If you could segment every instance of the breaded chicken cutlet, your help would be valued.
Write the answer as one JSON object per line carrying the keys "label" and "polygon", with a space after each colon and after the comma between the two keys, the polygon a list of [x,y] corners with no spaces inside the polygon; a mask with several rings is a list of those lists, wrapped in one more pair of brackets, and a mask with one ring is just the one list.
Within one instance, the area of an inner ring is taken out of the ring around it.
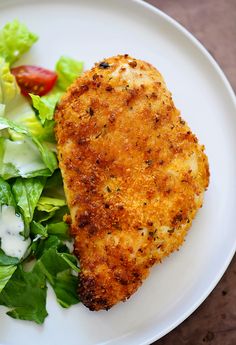
{"label": "breaded chicken cutlet", "polygon": [[149,63],[124,55],[120,55],[103,61],[77,79],[64,96],[57,108],[55,117],[60,169],[63,176],[65,191],[71,215],[71,232],[75,240],[75,253],[80,261],[81,271],[78,291],[82,302],[91,310],[109,309],[119,301],[124,301],[135,292],[147,276],[152,265],[159,262],[181,245],[196,213],[203,203],[203,194],[209,183],[209,170],[207,157],[197,139],[180,115],[160,73]]}

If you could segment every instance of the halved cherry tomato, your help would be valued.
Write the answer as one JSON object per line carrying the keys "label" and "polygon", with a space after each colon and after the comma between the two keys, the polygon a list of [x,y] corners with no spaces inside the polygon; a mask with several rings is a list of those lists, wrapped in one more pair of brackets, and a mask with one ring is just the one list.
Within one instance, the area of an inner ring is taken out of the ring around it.
{"label": "halved cherry tomato", "polygon": [[54,72],[40,67],[29,65],[24,65],[12,68],[11,71],[15,76],[22,93],[27,96],[30,93],[37,95],[42,96],[48,93],[53,87],[57,79],[57,74]]}

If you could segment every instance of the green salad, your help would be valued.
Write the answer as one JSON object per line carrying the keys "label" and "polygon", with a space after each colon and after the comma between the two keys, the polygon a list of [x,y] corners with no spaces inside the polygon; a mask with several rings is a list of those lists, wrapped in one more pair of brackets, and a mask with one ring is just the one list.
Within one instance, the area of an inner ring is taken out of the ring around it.
{"label": "green salad", "polygon": [[79,302],[77,291],[79,269],[77,259],[72,253],[73,244],[69,232],[69,227],[65,220],[69,212],[66,203],[61,175],[58,165],[54,132],[54,111],[58,101],[67,88],[82,71],[84,65],[80,62],[65,56],[60,58],[55,67],[55,71],[50,71],[44,68],[35,66],[16,66],[15,62],[39,39],[36,34],[30,32],[26,26],[15,19],[3,27],[0,32],[0,305],[7,307],[7,314],[15,319],[30,320],[39,324],[43,323],[48,314],[46,309],[47,283],[53,287],[57,301],[62,307],[66,308]]}

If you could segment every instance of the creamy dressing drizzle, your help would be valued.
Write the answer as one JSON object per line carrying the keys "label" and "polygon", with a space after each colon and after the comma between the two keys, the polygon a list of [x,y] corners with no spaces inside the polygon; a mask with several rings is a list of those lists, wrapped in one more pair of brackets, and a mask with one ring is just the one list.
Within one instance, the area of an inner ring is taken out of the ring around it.
{"label": "creamy dressing drizzle", "polygon": [[12,257],[16,257],[20,260],[24,255],[31,242],[30,239],[26,239],[20,234],[24,229],[24,224],[22,218],[18,215],[15,214],[15,210],[13,206],[9,206],[3,205],[0,209],[0,231],[1,247],[5,254]]}
{"label": "creamy dressing drizzle", "polygon": [[14,141],[6,140],[5,148],[5,152],[3,162],[6,163],[10,163],[14,165],[18,170],[23,177],[28,173],[37,170],[45,169],[46,167],[42,160],[41,156],[36,146],[28,138],[23,141]]}

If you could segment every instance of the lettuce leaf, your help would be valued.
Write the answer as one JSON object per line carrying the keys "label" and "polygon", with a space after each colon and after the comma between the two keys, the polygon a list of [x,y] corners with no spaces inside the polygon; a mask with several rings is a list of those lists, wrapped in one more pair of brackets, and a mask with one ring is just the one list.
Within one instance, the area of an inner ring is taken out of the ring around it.
{"label": "lettuce leaf", "polygon": [[56,169],[53,174],[49,177],[48,178],[46,182],[45,187],[43,191],[43,196],[52,197],[65,200],[65,195],[63,187],[63,182],[61,173],[60,169]]}
{"label": "lettuce leaf", "polygon": [[[12,265],[7,265],[9,266],[0,266],[0,293],[4,288],[5,286],[11,278],[17,267]],[[1,299],[1,293],[0,295],[0,301]]]}
{"label": "lettuce leaf", "polygon": [[43,161],[51,173],[50,175],[57,169],[58,165],[57,160],[55,154],[45,142],[42,142],[35,137],[31,136],[31,137],[33,141],[37,146],[43,160]]}
{"label": "lettuce leaf", "polygon": [[[40,154],[42,161],[45,166],[39,169],[37,164],[36,169],[32,170],[31,172],[27,171],[28,175],[23,175],[24,177],[43,176],[47,176],[52,174],[57,167],[57,160],[55,155],[45,142],[42,142],[31,134],[29,132],[25,127],[20,125],[13,121],[0,117],[0,130],[6,129],[10,129],[21,135],[26,135],[28,144],[35,145]],[[9,163],[7,167],[2,167],[3,171],[4,172],[0,172],[0,175],[4,177],[4,178],[8,178],[18,176],[22,176],[19,172],[19,167],[14,167],[13,161],[9,160],[9,156],[6,154],[5,163]],[[4,164],[4,149],[5,149],[3,140],[1,140],[0,151],[0,159],[2,159],[2,163],[0,166]],[[18,174],[17,175],[12,167],[18,170]],[[11,155],[13,154],[13,150],[11,148]],[[14,145],[12,141],[10,145]],[[5,170],[5,176],[3,175]],[[8,177],[8,175],[12,175]]]}
{"label": "lettuce leaf", "polygon": [[78,273],[79,269],[77,265],[77,260],[73,255],[69,254],[68,249],[56,236],[50,236],[45,240],[40,240],[38,245],[34,242],[34,254],[38,260],[34,264],[33,269],[29,272],[24,271],[22,264],[17,267],[12,265],[0,267],[0,304],[12,309],[6,313],[12,317],[18,319],[35,321],[36,323],[41,324],[47,315],[46,306],[46,280],[50,283],[56,295],[58,301],[62,307],[66,308],[79,302],[77,293],[78,279],[74,273]]}
{"label": "lettuce leaf", "polygon": [[41,97],[37,95],[31,94],[30,95],[30,96],[32,100],[34,109],[36,110],[40,120],[43,125],[48,125],[48,121],[53,120],[54,113],[56,105],[60,98],[62,94],[62,92],[58,90],[55,90],[49,94]]}
{"label": "lettuce leaf", "polygon": [[[54,124],[49,124],[43,127],[41,121],[37,117],[32,107],[26,99],[20,94],[16,96],[15,100],[8,105],[5,110],[4,117],[16,123],[25,127],[31,135],[35,137],[40,140],[54,141],[54,135],[53,128]],[[10,136],[12,140],[22,140],[23,136],[13,130],[9,130]]]}
{"label": "lettuce leaf", "polygon": [[15,319],[28,320],[34,321],[39,324],[42,324],[45,318],[48,314],[46,310],[46,291],[47,291],[45,275],[37,264],[36,262],[32,271],[28,272],[24,272],[22,265],[18,265],[17,270],[15,266],[4,266],[6,267],[10,267],[10,273],[13,269],[16,270],[0,294],[0,304],[12,309],[6,313]]}
{"label": "lettuce leaf", "polygon": [[47,197],[42,196],[39,200],[37,205],[37,209],[40,211],[51,212],[55,211],[61,208],[61,207],[66,205],[66,203],[64,199],[53,198]]}
{"label": "lettuce leaf", "polygon": [[1,266],[15,265],[19,263],[19,259],[15,257],[11,257],[6,255],[0,247],[0,269],[1,271]]}
{"label": "lettuce leaf", "polygon": [[51,173],[43,161],[40,153],[36,145],[32,141],[32,140],[24,136],[24,140],[14,141],[5,138],[0,138],[0,174],[4,179],[8,179],[14,177],[21,176],[26,178],[30,177],[39,176],[49,176]]}
{"label": "lettuce leaf", "polygon": [[15,209],[16,207],[16,205],[15,200],[12,193],[10,185],[4,179],[0,177],[0,206],[2,205],[13,206]]}
{"label": "lettuce leaf", "polygon": [[41,224],[44,223],[43,225],[45,226],[45,223],[49,221],[49,219],[51,220],[54,216],[55,215],[55,211],[52,212],[38,211],[37,208],[36,208],[34,216],[34,219],[36,222]]}
{"label": "lettuce leaf", "polygon": [[12,121],[8,119],[1,117],[0,120],[0,130],[6,129],[10,129],[16,131],[17,133],[26,135],[30,136],[30,134],[26,128],[24,126],[20,125],[14,121]]}
{"label": "lettuce leaf", "polygon": [[[60,222],[50,223],[45,225],[45,226],[40,223],[33,220],[30,226],[31,226],[31,231],[30,229],[31,234],[35,235],[35,238],[41,238],[45,239],[46,238],[50,235],[54,235],[58,237],[59,239],[64,240],[68,240],[70,239],[69,230],[69,225],[62,221]],[[0,265],[1,263],[1,255],[0,257]]]}
{"label": "lettuce leaf", "polygon": [[77,292],[78,284],[78,278],[70,273],[70,270],[64,270],[66,271],[58,272],[53,287],[58,302],[62,307],[67,308],[74,304],[78,304],[79,300]]}
{"label": "lettuce leaf", "polygon": [[34,235],[36,239],[41,238],[47,238],[48,236],[48,234],[47,227],[46,227],[39,223],[33,220],[30,226],[30,233]]}
{"label": "lettuce leaf", "polygon": [[[77,261],[75,257],[68,253],[64,251],[68,250],[66,246],[62,246],[60,241],[56,236],[51,236],[47,239],[42,242],[42,248],[38,251],[38,255],[42,254],[40,258],[38,259],[37,264],[45,275],[48,281],[54,290],[58,302],[61,306],[66,308],[70,306],[79,302],[77,291],[78,283],[78,278],[72,274],[72,270],[79,273],[79,269],[77,266]],[[65,252],[60,252],[61,249]],[[47,250],[44,250],[46,246]]]}
{"label": "lettuce leaf", "polygon": [[[10,71],[9,66],[9,64],[5,62],[4,58],[1,57],[1,54],[0,57],[0,103],[6,105],[7,105],[12,101],[14,100],[16,96],[20,93],[16,80],[14,76]],[[0,47],[1,45],[1,38],[0,40]]]}
{"label": "lettuce leaf", "polygon": [[48,234],[52,235],[56,235],[59,238],[63,240],[67,240],[70,239],[69,231],[69,227],[68,224],[62,221],[58,222],[52,222],[47,225],[47,230]]}
{"label": "lettuce leaf", "polygon": [[12,191],[18,207],[20,210],[23,216],[26,227],[24,235],[27,237],[29,234],[29,225],[33,218],[35,208],[38,202],[45,184],[45,178],[43,177],[32,178],[24,179],[20,177],[17,178],[12,187]]}
{"label": "lettuce leaf", "polygon": [[49,234],[54,234],[58,236],[62,239],[68,239],[69,235],[68,226],[63,220],[64,215],[69,213],[68,206],[67,208],[63,187],[63,183],[61,173],[59,169],[57,169],[52,176],[48,177],[40,199],[35,211],[34,220],[39,223],[46,227]]}
{"label": "lettuce leaf", "polygon": [[69,232],[69,227],[63,220],[64,215],[69,212],[68,211],[64,195],[57,198],[55,198],[44,196],[46,194],[50,191],[50,187],[49,189],[45,188],[53,184],[53,178],[45,187],[36,207],[35,219],[38,223],[34,225],[34,233],[38,233],[41,236],[45,235],[45,233],[49,234],[54,235],[61,239],[70,239]]}
{"label": "lettuce leaf", "polygon": [[55,68],[58,75],[57,84],[58,87],[60,88],[64,91],[69,87],[78,76],[80,76],[83,70],[83,62],[75,60],[69,57],[63,56],[58,60],[56,64],[56,68]]}
{"label": "lettuce leaf", "polygon": [[[45,235],[46,239],[40,239],[32,243],[31,247],[37,260],[34,264],[33,269],[29,272],[24,271],[22,264],[17,267],[11,265],[0,267],[0,286],[1,290],[0,297],[0,305],[4,305],[12,309],[6,313],[12,317],[18,319],[34,321],[39,324],[43,323],[47,315],[46,306],[46,280],[50,283],[55,293],[58,302],[62,307],[66,308],[80,301],[77,294],[78,278],[75,274],[80,271],[77,265],[77,259],[69,253],[67,246],[56,236],[47,235],[46,228],[33,221],[31,224],[37,227],[32,231],[33,235],[36,228],[36,234]],[[4,253],[0,252],[0,261],[1,257],[6,265],[8,260],[12,260],[15,258],[4,257]]]}
{"label": "lettuce leaf", "polygon": [[6,24],[0,31],[0,54],[10,65],[20,58],[24,53],[28,51],[33,44],[38,40],[38,36],[33,33],[29,31],[25,24],[21,23],[17,20],[13,20],[13,21]]}

